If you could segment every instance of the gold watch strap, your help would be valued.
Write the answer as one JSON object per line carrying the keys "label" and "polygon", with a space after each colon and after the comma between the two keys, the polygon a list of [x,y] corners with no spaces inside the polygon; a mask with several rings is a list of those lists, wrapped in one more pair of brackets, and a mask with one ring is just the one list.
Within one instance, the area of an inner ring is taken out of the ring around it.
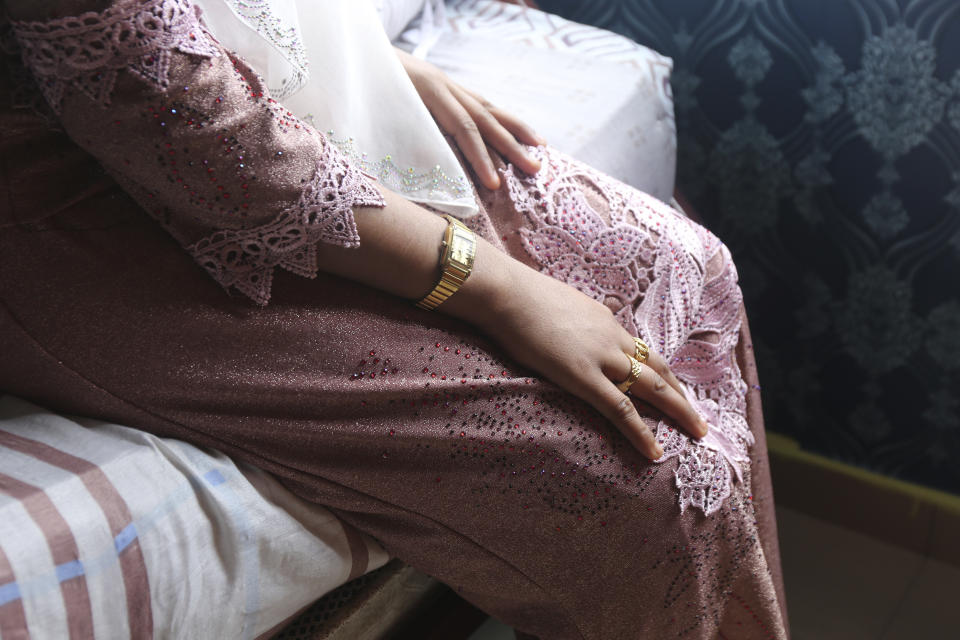
{"label": "gold watch strap", "polygon": [[[441,260],[441,277],[433,290],[422,299],[416,303],[417,307],[427,310],[433,310],[458,291],[471,273],[477,245],[477,238],[473,231],[461,222],[452,216],[446,215],[448,226],[444,236]],[[462,243],[467,244],[463,237],[464,233],[470,237],[469,246],[464,249],[458,245]],[[465,256],[465,261],[451,259],[454,254]],[[460,235],[456,234],[459,229]]]}

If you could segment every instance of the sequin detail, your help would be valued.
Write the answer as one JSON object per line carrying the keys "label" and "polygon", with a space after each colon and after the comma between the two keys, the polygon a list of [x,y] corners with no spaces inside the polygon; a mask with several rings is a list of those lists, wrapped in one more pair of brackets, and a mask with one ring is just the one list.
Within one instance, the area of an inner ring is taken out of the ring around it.
{"label": "sequin detail", "polygon": [[101,105],[109,104],[119,70],[126,69],[144,80],[159,91],[168,87],[171,50],[205,57],[219,56],[218,48],[202,27],[190,0],[134,0],[117,3],[100,13],[90,12],[78,16],[42,22],[12,22],[25,61],[34,74],[49,104],[59,114],[64,93],[70,89],[82,92]]}
{"label": "sequin detail", "polygon": [[[710,424],[710,435],[696,442],[663,419],[650,424],[664,452],[659,463],[677,457],[679,463],[675,475],[681,512],[692,505],[707,514],[715,513],[729,496],[734,476],[742,480],[742,469],[754,440],[746,421],[746,388],[733,355],[739,337],[742,296],[729,252],[714,236],[651,197],[635,191],[554,151],[531,147],[530,152],[541,161],[542,170],[530,177],[509,166],[503,173],[509,195],[518,211],[526,216],[530,227],[519,229],[525,250],[544,272],[567,283],[612,308],[623,326],[661,352],[686,388],[689,401]],[[609,219],[604,219],[589,200],[598,197],[609,211]]]}
{"label": "sequin detail", "polygon": [[323,242],[348,247],[359,246],[359,240],[352,212],[354,206],[382,207],[384,202],[380,193],[355,170],[351,168],[336,148],[327,142],[313,178],[305,188],[295,206],[283,211],[269,223],[249,229],[220,230],[187,248],[213,278],[226,287],[234,287],[262,306],[269,301],[273,270],[277,265],[298,275],[311,278],[317,276],[316,243]]}
{"label": "sequin detail", "polygon": [[286,23],[273,13],[272,8],[273,4],[272,0],[224,0],[242,20],[277,48],[295,69],[294,75],[286,79],[281,87],[270,87],[271,93],[278,99],[282,100],[291,95],[307,84],[309,80],[309,62],[299,28],[298,24],[291,25]]}
{"label": "sequin detail", "polygon": [[[396,418],[385,433],[397,441],[384,443],[383,460],[407,457],[432,445],[442,447],[450,461],[459,468],[475,468],[475,482],[464,488],[474,497],[490,492],[511,496],[510,500],[523,512],[545,507],[556,514],[548,519],[550,528],[605,527],[620,515],[649,501],[647,491],[663,483],[661,468],[640,457],[596,410],[552,385],[496,358],[488,348],[467,341],[450,332],[437,332],[437,340],[421,348],[413,359],[375,350],[359,353],[359,364],[348,377],[352,384],[369,387],[371,403],[386,403],[380,408]],[[403,399],[380,398],[374,389],[392,385],[392,377],[399,371],[422,380],[421,392]],[[419,425],[428,418],[439,430],[424,443],[413,437],[405,425]]]}
{"label": "sequin detail", "polygon": [[463,176],[456,178],[450,177],[438,164],[432,168],[412,167],[403,168],[397,164],[392,154],[388,154],[377,160],[371,159],[368,154],[357,147],[353,138],[337,138],[334,131],[328,131],[327,136],[355,166],[365,173],[377,178],[379,182],[392,191],[403,194],[410,198],[443,199],[457,200],[470,195],[471,190]]}

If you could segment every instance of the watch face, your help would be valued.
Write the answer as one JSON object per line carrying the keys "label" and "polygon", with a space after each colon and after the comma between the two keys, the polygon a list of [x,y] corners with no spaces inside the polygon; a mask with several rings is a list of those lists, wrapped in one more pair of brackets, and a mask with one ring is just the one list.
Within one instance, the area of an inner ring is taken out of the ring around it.
{"label": "watch face", "polygon": [[474,251],[474,239],[471,234],[462,232],[461,230],[456,229],[451,244],[450,259],[464,265],[471,265]]}

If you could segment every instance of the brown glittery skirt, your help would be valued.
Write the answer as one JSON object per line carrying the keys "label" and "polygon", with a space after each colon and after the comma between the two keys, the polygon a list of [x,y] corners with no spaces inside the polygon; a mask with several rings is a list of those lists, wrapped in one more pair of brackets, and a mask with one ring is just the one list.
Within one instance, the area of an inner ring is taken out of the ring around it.
{"label": "brown glittery skirt", "polygon": [[[589,406],[511,362],[471,327],[354,283],[324,275],[313,281],[278,272],[270,305],[262,309],[223,291],[147,216],[82,154],[53,134],[5,151],[3,195],[11,209],[0,231],[0,388],[60,411],[94,416],[218,449],[273,473],[298,495],[332,509],[340,518],[377,538],[390,553],[449,584],[464,597],[505,622],[542,638],[786,638],[787,633],[771,487],[756,377],[745,320],[731,355],[746,382],[745,418],[755,442],[721,507],[711,513],[678,506],[679,455],[656,465],[647,461]],[[554,275],[565,273],[529,251],[531,222],[517,204],[518,192],[545,188],[519,179],[495,192],[480,191],[483,213],[472,224],[499,248]],[[624,202],[606,200],[585,184],[584,201],[601,217]]]}

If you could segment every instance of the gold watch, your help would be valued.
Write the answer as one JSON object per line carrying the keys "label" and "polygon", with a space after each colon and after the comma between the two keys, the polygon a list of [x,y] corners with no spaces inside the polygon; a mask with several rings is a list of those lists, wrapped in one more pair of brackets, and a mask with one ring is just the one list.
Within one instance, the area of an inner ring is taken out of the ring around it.
{"label": "gold watch", "polygon": [[441,276],[439,282],[429,294],[415,304],[418,308],[429,310],[433,310],[459,290],[472,271],[477,247],[477,235],[461,222],[449,215],[445,215],[448,224],[441,247]]}

